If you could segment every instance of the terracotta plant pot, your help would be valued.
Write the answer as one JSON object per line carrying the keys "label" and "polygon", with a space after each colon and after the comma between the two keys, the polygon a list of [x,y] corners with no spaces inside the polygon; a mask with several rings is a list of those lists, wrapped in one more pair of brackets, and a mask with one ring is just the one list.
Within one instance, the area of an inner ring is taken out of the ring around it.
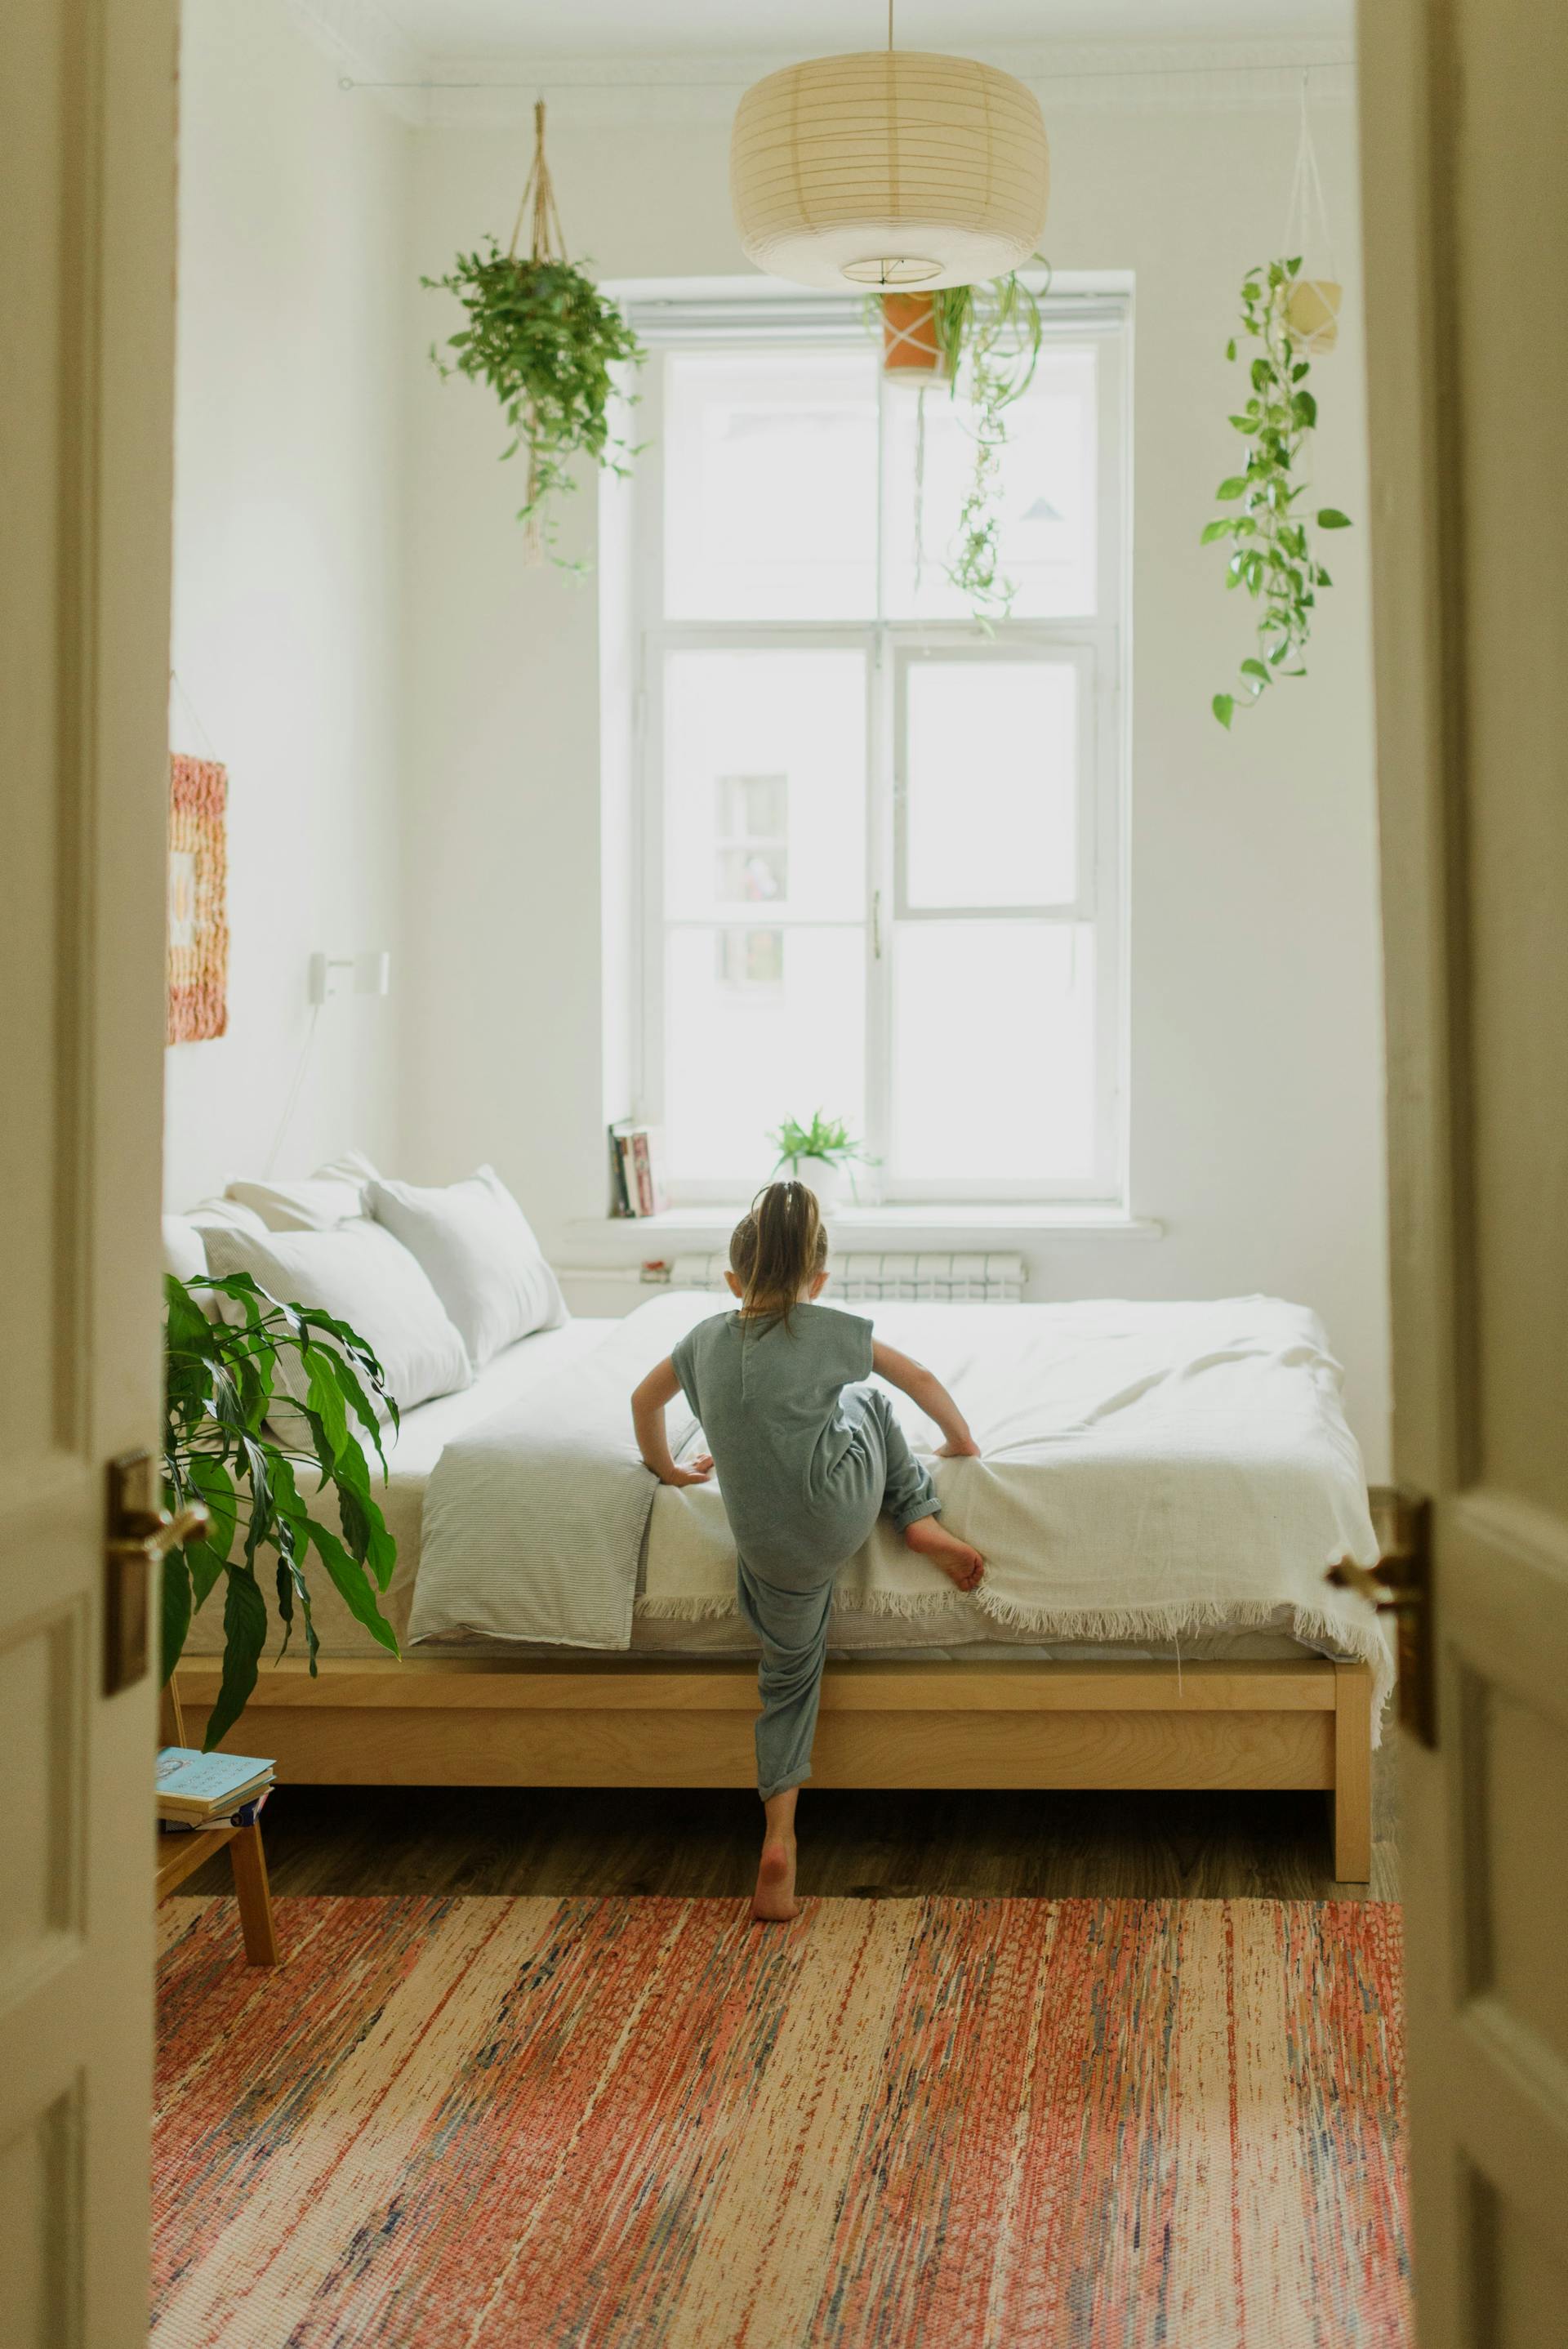
{"label": "terracotta plant pot", "polygon": [[932,295],[919,293],[885,293],[882,298],[884,375],[908,374],[915,378],[938,378],[945,372],[936,336]]}
{"label": "terracotta plant pot", "polygon": [[1285,320],[1294,341],[1304,353],[1314,355],[1333,350],[1337,336],[1337,317],[1342,297],[1342,286],[1336,281],[1301,279],[1292,288],[1285,305]]}

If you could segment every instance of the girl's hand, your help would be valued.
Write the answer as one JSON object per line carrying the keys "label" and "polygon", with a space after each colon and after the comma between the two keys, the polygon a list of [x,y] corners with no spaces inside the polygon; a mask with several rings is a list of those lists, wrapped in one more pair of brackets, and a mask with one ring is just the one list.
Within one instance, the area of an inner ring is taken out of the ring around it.
{"label": "girl's hand", "polygon": [[967,1432],[962,1438],[951,1438],[937,1448],[934,1457],[942,1458],[981,1457],[981,1447]]}
{"label": "girl's hand", "polygon": [[714,1464],[711,1455],[697,1455],[687,1466],[672,1465],[667,1472],[661,1473],[660,1481],[665,1484],[679,1487],[705,1483],[711,1478]]}

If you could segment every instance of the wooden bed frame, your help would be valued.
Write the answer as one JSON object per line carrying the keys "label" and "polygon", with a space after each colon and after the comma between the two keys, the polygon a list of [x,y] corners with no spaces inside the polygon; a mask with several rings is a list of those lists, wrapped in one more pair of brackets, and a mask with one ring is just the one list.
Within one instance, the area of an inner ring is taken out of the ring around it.
{"label": "wooden bed frame", "polygon": [[[1028,1789],[1322,1789],[1330,1795],[1335,1878],[1357,1884],[1370,1878],[1370,1676],[1367,1665],[1306,1657],[1274,1662],[832,1661],[824,1678],[812,1783],[821,1787]],[[745,1660],[505,1661],[324,1661],[314,1682],[302,1663],[263,1664],[257,1690],[229,1744],[276,1758],[278,1779],[294,1783],[550,1786],[738,1786],[754,1785],[755,1665]],[[178,1675],[184,1706],[204,1715],[218,1692],[219,1660],[188,1656]]]}

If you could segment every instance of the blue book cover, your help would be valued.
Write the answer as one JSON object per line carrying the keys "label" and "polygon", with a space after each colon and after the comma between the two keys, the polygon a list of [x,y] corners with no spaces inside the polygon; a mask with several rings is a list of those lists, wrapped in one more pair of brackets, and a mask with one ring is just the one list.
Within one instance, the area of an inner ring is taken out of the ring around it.
{"label": "blue book cover", "polygon": [[169,1803],[187,1811],[211,1810],[268,1775],[273,1768],[273,1760],[172,1746],[160,1750],[157,1762],[157,1793],[160,1804]]}

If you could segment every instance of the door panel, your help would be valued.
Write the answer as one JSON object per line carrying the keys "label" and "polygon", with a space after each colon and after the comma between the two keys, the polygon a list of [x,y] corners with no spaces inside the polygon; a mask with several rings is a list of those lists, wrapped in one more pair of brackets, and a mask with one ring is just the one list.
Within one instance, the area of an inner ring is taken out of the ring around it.
{"label": "door panel", "polygon": [[159,1414],[159,1166],[161,1080],[173,264],[174,9],[171,0],[10,0],[0,16],[0,398],[5,419],[0,490],[0,776],[4,776],[5,918],[0,924],[0,1206],[8,1235],[5,1345],[0,1350],[0,1704],[7,1767],[0,1845],[0,2327],[18,2349],[131,2349],[146,2333],[147,2119],[150,2106],[153,1684],[150,1676],[110,1699],[102,1692],[105,1464],[112,1454],[156,1440]]}
{"label": "door panel", "polygon": [[1544,2349],[1562,2341],[1568,2193],[1568,610],[1559,543],[1568,518],[1568,471],[1552,459],[1568,359],[1568,312],[1555,295],[1568,254],[1568,192],[1559,102],[1568,81],[1568,14],[1556,0],[1362,0],[1361,70],[1379,773],[1387,997],[1397,1461],[1401,1479],[1432,1493],[1439,1720],[1436,1749],[1405,1744],[1410,2076],[1418,2304],[1425,2349]]}

